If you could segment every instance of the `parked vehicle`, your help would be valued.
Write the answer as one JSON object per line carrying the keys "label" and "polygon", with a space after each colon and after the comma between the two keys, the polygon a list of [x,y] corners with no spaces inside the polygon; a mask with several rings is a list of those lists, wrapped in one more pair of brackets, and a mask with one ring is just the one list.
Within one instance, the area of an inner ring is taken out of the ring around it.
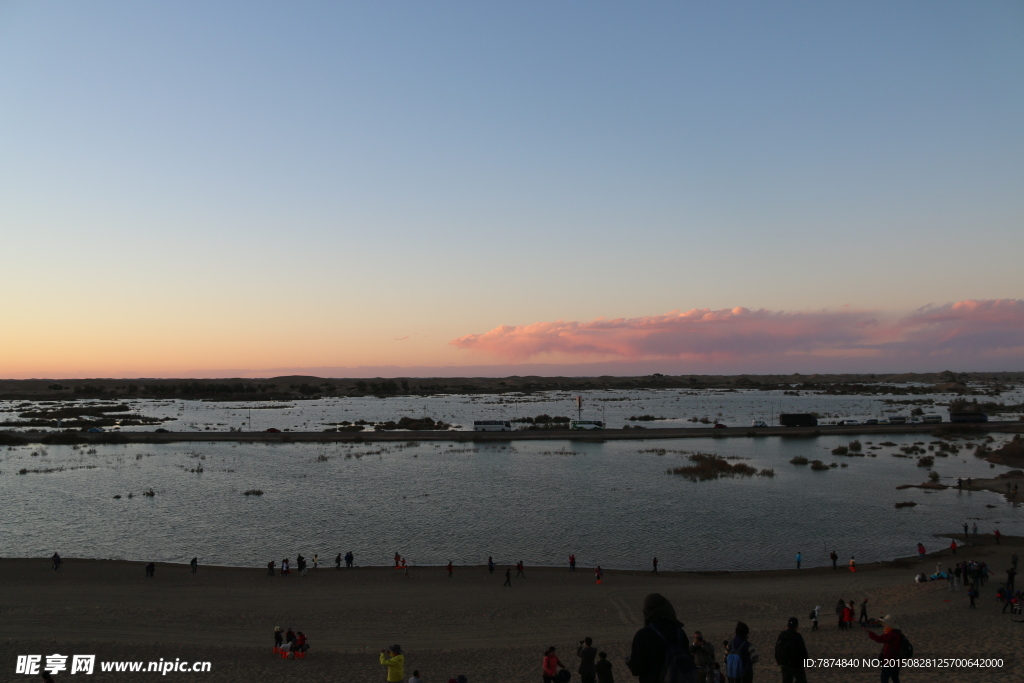
{"label": "parked vehicle", "polygon": [[837,425],[842,426],[858,425],[859,424],[858,420],[854,419],[844,419],[837,422]]}
{"label": "parked vehicle", "polygon": [[891,416],[888,420],[888,424],[907,424],[909,419],[905,416]]}
{"label": "parked vehicle", "polygon": [[280,430],[276,428],[267,428],[269,429],[265,429],[266,433],[280,433],[281,430]]}
{"label": "parked vehicle", "polygon": [[941,415],[935,414],[927,414],[922,416],[921,422],[925,424],[934,424],[943,422]]}
{"label": "parked vehicle", "polygon": [[782,426],[791,427],[796,427],[817,426],[818,422],[817,417],[813,414],[779,414],[779,422]]}
{"label": "parked vehicle", "polygon": [[764,420],[758,419],[752,421],[752,427],[759,428],[764,428],[768,427],[767,423]]}
{"label": "parked vehicle", "polygon": [[879,424],[879,419],[875,419],[871,418],[873,419],[867,419],[862,423],[865,425],[875,425]]}
{"label": "parked vehicle", "polygon": [[604,428],[604,424],[603,421],[597,420],[572,420],[570,423],[570,429],[575,430],[599,430]]}
{"label": "parked vehicle", "polygon": [[474,431],[499,431],[503,432],[512,430],[511,422],[499,420],[479,420],[474,422]]}
{"label": "parked vehicle", "polygon": [[715,423],[714,426],[714,428],[718,429],[723,428],[727,428],[727,425],[720,423]]}

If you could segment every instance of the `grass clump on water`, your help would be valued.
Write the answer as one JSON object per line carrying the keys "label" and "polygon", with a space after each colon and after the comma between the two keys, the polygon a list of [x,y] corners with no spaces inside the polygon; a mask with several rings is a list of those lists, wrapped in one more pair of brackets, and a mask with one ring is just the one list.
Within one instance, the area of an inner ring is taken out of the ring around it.
{"label": "grass clump on water", "polygon": [[682,476],[694,482],[741,476],[751,477],[755,475],[769,477],[774,476],[774,471],[769,469],[763,469],[759,471],[753,467],[744,463],[731,463],[726,459],[715,454],[701,453],[693,453],[687,457],[694,464],[669,469],[668,473]]}
{"label": "grass clump on water", "polygon": [[264,492],[260,489],[250,489],[245,491],[244,491],[243,495],[248,496],[262,496]]}

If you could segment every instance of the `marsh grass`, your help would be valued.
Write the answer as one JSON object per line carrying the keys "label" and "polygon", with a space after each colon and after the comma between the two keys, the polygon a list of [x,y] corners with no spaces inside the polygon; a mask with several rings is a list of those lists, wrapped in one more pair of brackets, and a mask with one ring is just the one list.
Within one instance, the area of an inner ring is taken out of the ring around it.
{"label": "marsh grass", "polygon": [[801,456],[797,456],[788,461],[792,464],[797,465],[807,465],[809,462],[808,458]]}
{"label": "marsh grass", "polygon": [[821,460],[813,460],[810,465],[810,469],[817,471],[821,471],[828,470],[829,466],[824,464]]}
{"label": "marsh grass", "polygon": [[917,503],[912,501],[906,501],[902,502],[895,503],[894,507],[898,509],[903,508],[909,507],[913,507],[917,505]]}
{"label": "marsh grass", "polygon": [[753,467],[744,463],[730,463],[727,459],[715,454],[703,453],[693,453],[687,457],[694,464],[668,469],[668,473],[682,476],[694,482],[741,476],[749,477],[754,476],[774,477],[774,471],[766,468],[759,471]]}
{"label": "marsh grass", "polygon": [[260,489],[250,489],[243,492],[243,496],[262,496],[264,492]]}

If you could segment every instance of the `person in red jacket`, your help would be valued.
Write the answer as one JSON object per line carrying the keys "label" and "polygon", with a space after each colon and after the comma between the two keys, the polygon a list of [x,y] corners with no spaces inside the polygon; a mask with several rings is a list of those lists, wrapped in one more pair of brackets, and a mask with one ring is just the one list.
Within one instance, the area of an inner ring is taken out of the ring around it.
{"label": "person in red jacket", "polygon": [[870,639],[883,644],[883,649],[881,655],[883,662],[881,669],[881,683],[899,683],[900,666],[884,666],[892,663],[891,660],[898,659],[901,641],[903,637],[901,632],[891,615],[886,615],[880,619],[884,627],[882,635],[876,635],[872,630],[867,632]]}
{"label": "person in red jacket", "polygon": [[555,683],[559,668],[565,669],[564,665],[560,662],[555,652],[555,647],[551,646],[545,652],[542,664],[543,674],[543,683]]}

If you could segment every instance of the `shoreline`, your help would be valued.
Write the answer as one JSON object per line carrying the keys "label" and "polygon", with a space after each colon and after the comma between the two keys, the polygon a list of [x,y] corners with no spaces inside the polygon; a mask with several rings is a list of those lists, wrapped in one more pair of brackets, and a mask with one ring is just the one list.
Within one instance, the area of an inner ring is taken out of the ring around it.
{"label": "shoreline", "polygon": [[520,430],[505,432],[445,431],[286,432],[227,432],[207,431],[183,432],[125,431],[94,433],[71,431],[0,431],[0,445],[37,444],[63,445],[90,444],[233,442],[244,443],[360,443],[408,441],[492,442],[560,440],[596,442],[622,440],[634,441],[697,438],[753,438],[773,436],[796,438],[811,438],[830,435],[851,436],[864,435],[931,434],[940,429],[952,429],[964,434],[1004,433],[1024,435],[1024,421],[1007,421],[965,425],[945,423],[913,425],[856,425],[852,426],[822,425],[814,427],[766,427],[612,429],[594,430]]}

